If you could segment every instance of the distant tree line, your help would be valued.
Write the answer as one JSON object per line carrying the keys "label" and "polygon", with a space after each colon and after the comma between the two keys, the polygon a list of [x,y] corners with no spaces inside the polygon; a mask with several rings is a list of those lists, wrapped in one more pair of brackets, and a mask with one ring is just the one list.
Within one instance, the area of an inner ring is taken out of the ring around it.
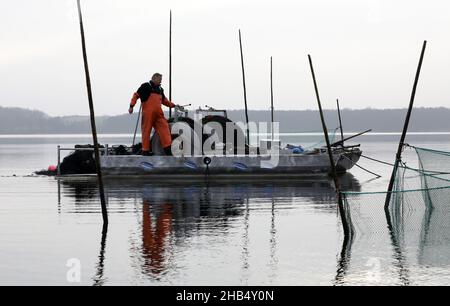
{"label": "distant tree line", "polygon": [[[77,134],[90,133],[90,124],[88,116],[74,116],[52,117],[40,111],[17,108],[0,107],[0,134]],[[406,109],[365,109],[359,110],[343,109],[342,114],[344,132],[356,132],[371,129],[375,132],[401,132],[406,114]],[[450,109],[444,108],[416,108],[412,114],[410,132],[450,132]],[[307,110],[303,111],[275,111],[275,121],[280,122],[280,132],[308,132],[321,131],[320,117],[317,111]],[[137,114],[131,115],[126,114],[115,116],[101,116],[97,118],[97,128],[99,133],[108,134],[133,133],[137,118]],[[263,111],[253,110],[248,112],[250,121],[259,122],[270,122],[270,111]],[[325,110],[325,116],[329,130],[338,127],[338,116],[336,110]],[[244,121],[245,116],[243,110],[232,110],[228,112],[229,118],[235,121]]]}

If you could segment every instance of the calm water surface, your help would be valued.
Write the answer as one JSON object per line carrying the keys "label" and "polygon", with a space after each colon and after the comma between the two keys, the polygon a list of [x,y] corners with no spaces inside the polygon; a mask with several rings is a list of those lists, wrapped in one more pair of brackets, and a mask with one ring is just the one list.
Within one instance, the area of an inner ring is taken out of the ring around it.
{"label": "calm water surface", "polygon": [[[92,142],[85,136],[3,137],[0,141],[0,285],[322,285],[433,284],[450,285],[450,261],[432,259],[449,256],[441,253],[450,248],[439,248],[426,260],[420,260],[414,251],[405,254],[406,260],[401,261],[384,238],[375,236],[359,237],[352,245],[343,247],[343,238],[332,182],[327,179],[304,181],[287,181],[193,182],[181,183],[144,180],[118,180],[105,182],[110,221],[107,232],[102,231],[100,206],[95,183],[84,181],[68,183],[59,182],[53,178],[32,176],[32,172],[56,164],[56,145],[70,146]],[[383,175],[381,179],[373,180],[373,176],[357,168],[341,178],[344,189],[355,191],[384,191],[392,168],[362,159],[360,165]],[[366,155],[392,162],[399,135],[369,135],[358,139]],[[450,151],[450,135],[413,135],[407,140],[412,144]],[[101,143],[131,143],[130,136],[101,136]],[[70,266],[74,262],[80,264],[81,278],[79,283],[70,283]],[[281,140],[290,143],[302,142],[299,135],[284,135]],[[412,166],[416,163],[413,152],[407,150],[404,157]]]}

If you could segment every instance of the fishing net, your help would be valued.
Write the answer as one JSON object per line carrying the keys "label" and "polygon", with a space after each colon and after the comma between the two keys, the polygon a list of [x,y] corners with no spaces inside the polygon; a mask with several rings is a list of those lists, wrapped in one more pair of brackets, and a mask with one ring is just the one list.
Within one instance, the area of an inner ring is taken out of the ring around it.
{"label": "fishing net", "polygon": [[[346,221],[351,232],[351,250],[354,267],[364,268],[364,261],[373,258],[392,259],[396,261],[393,266],[400,278],[400,284],[409,284],[410,276],[415,273],[411,268],[417,267],[417,264],[431,268],[436,267],[441,268],[450,266],[450,209],[450,152],[437,151],[424,148],[412,147],[417,154],[419,164],[417,168],[412,168],[401,162],[395,170],[394,187],[387,206],[388,192],[368,192],[364,193],[350,192],[342,193]],[[382,271],[387,274],[393,271]],[[359,271],[352,271],[357,275]],[[354,261],[363,261],[358,264]]]}
{"label": "fishing net", "polygon": [[351,228],[356,234],[389,232],[394,231],[400,234],[408,227],[418,227],[421,217],[429,211],[439,211],[439,216],[448,216],[450,212],[450,152],[439,151],[416,147],[412,147],[417,153],[419,168],[412,168],[401,162],[397,166],[395,172],[394,188],[389,197],[387,192],[368,192],[364,193],[344,192],[343,195],[346,217]]}

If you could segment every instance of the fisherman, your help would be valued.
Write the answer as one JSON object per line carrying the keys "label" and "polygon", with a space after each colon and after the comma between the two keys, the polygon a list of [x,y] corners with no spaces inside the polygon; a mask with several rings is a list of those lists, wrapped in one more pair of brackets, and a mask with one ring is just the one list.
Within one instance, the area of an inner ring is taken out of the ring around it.
{"label": "fisherman", "polygon": [[150,138],[152,128],[155,128],[155,132],[159,135],[161,145],[167,155],[171,157],[172,153],[171,151],[172,139],[170,129],[167,121],[161,108],[162,104],[170,108],[180,107],[170,101],[165,97],[163,88],[161,87],[162,79],[162,75],[159,73],[155,73],[150,82],[142,84],[136,93],[134,93],[130,104],[129,112],[131,115],[138,99],[141,99],[142,109],[142,122],[141,126],[142,130],[142,155],[147,156],[152,155],[151,151]]}

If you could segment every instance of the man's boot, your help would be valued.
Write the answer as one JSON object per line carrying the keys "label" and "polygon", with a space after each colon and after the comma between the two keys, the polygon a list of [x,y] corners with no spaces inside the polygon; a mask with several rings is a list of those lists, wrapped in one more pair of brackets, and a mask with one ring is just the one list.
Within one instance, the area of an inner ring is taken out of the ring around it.
{"label": "man's boot", "polygon": [[167,156],[173,156],[171,148],[171,146],[167,146],[169,147],[164,148],[164,151]]}
{"label": "man's boot", "polygon": [[148,151],[142,151],[142,156],[153,156],[153,153],[152,153]]}

